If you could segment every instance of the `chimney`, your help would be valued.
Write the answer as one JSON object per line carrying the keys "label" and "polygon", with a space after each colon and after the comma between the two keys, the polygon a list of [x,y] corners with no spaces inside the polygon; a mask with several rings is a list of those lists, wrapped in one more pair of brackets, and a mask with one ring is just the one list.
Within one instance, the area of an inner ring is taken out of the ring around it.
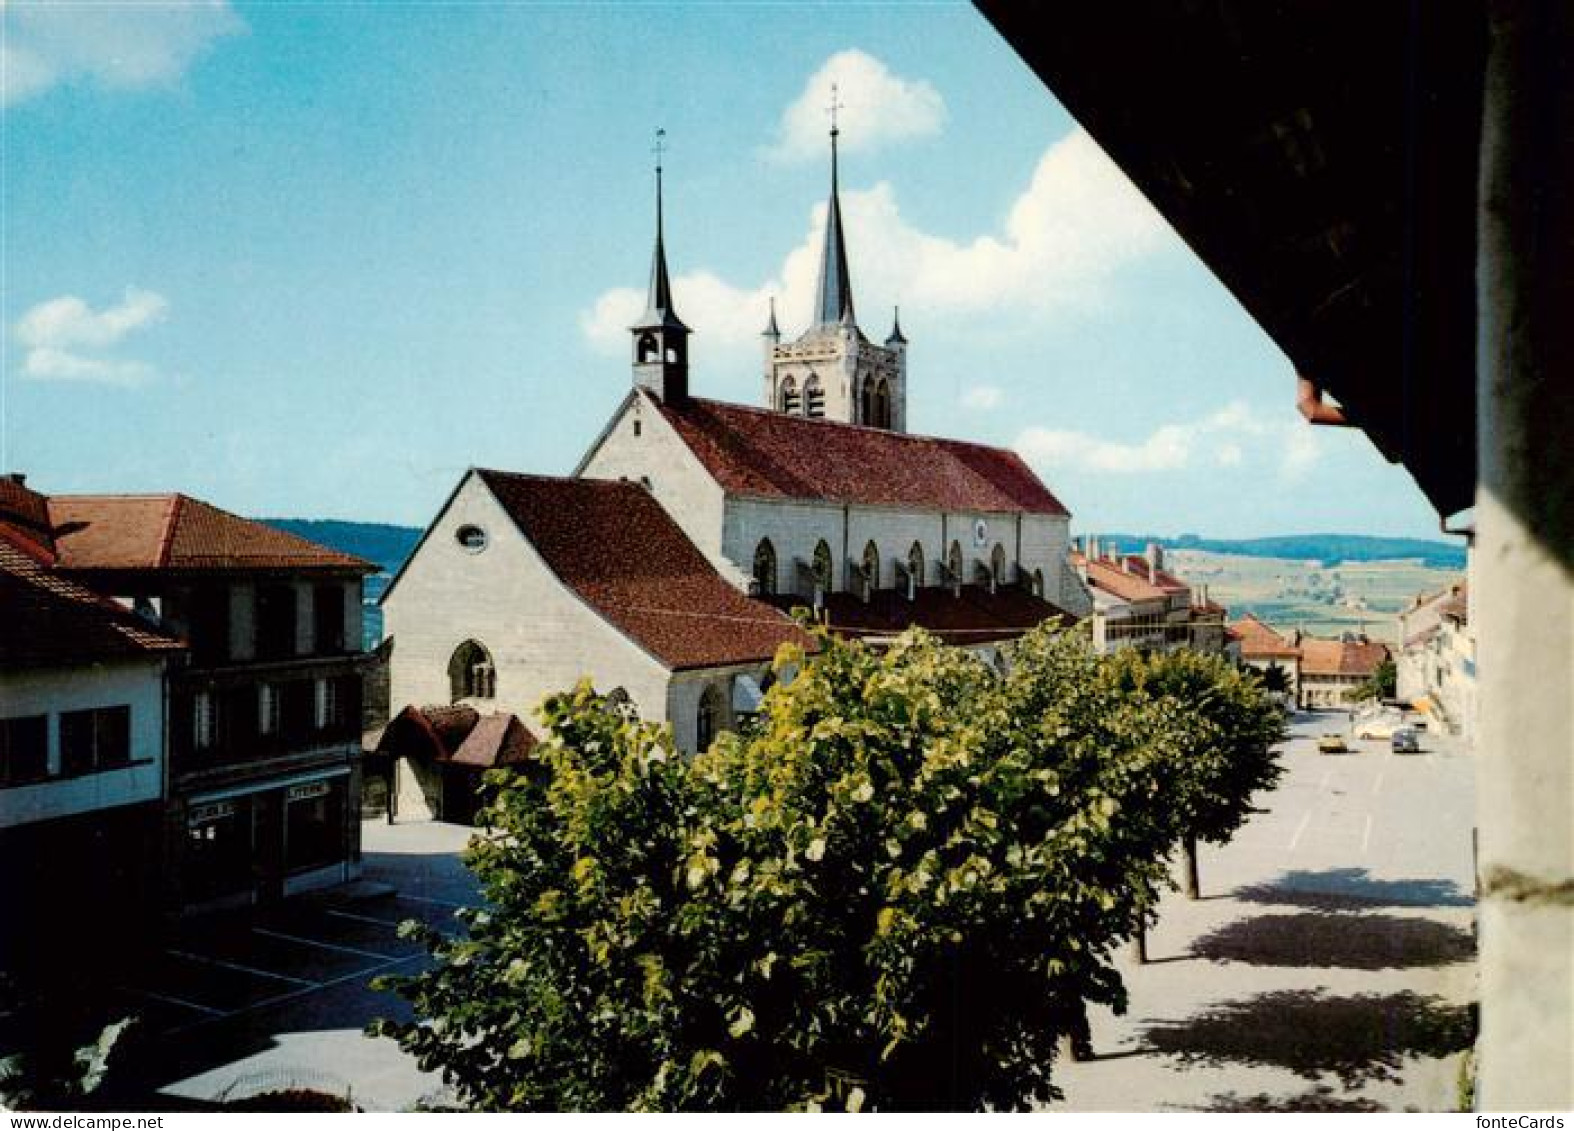
{"label": "chimney", "polygon": [[1131,560],[1129,556],[1124,554],[1118,555],[1120,567],[1122,572],[1128,574],[1132,574]]}
{"label": "chimney", "polygon": [[25,473],[17,472],[11,472],[8,477],[11,482],[15,485],[25,487],[27,477]]}
{"label": "chimney", "polygon": [[1163,569],[1164,565],[1162,547],[1156,542],[1148,542],[1146,550],[1150,581],[1154,577],[1157,571]]}

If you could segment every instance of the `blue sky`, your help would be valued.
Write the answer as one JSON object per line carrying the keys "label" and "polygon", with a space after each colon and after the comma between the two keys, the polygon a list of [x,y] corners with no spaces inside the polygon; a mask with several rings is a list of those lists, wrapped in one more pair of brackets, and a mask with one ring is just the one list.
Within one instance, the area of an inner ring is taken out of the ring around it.
{"label": "blue sky", "polygon": [[50,492],[182,490],[241,513],[425,523],[468,465],[568,472],[628,387],[627,333],[649,265],[652,131],[667,130],[667,233],[678,310],[694,329],[692,384],[698,394],[756,404],[761,392],[759,332],[774,294],[789,338],[806,319],[829,172],[824,107],[832,80],[842,92],[843,202],[860,324],[880,340],[898,303],[909,346],[910,427],[1016,447],[1072,509],[1077,531],[1146,530],[1227,537],[1317,530],[1434,536],[1438,522],[1404,470],[1387,465],[1361,434],[1301,426],[1290,365],[979,16],[966,5],[55,4],[3,4],[3,426],[3,463]]}

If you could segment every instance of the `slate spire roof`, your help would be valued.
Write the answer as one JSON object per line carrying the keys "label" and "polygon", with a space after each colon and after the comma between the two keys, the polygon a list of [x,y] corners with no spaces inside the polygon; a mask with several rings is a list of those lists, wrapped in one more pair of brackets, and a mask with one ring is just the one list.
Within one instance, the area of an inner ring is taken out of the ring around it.
{"label": "slate spire roof", "polygon": [[664,248],[664,229],[662,187],[662,168],[659,163],[656,167],[656,234],[647,299],[647,308],[633,329],[638,330],[660,328],[681,330],[687,332],[688,328],[677,315],[673,303],[669,273]]}
{"label": "slate spire roof", "polygon": [[815,328],[844,324],[855,325],[855,315],[839,199],[837,139],[839,131],[834,125],[831,131],[831,188],[826,221],[821,267],[817,288],[815,307]]}

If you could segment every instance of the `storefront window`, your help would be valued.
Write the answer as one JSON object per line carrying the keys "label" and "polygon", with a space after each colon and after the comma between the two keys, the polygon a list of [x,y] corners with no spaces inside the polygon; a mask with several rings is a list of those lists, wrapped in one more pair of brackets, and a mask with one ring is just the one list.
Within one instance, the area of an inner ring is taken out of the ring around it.
{"label": "storefront window", "polygon": [[343,788],[328,782],[314,782],[291,787],[287,796],[286,819],[286,868],[292,872],[314,868],[337,862],[344,858],[343,812]]}
{"label": "storefront window", "polygon": [[241,800],[194,805],[187,816],[187,837],[184,873],[188,901],[196,902],[244,889],[251,885],[251,809],[249,801]]}

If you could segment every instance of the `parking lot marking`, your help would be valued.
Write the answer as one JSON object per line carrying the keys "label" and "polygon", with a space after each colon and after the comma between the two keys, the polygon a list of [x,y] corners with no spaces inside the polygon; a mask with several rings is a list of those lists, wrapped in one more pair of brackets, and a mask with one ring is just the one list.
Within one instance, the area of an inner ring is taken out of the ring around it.
{"label": "parking lot marking", "polygon": [[331,943],[259,927],[252,927],[253,933],[281,940],[331,951],[341,952],[381,962],[389,956],[338,944]]}
{"label": "parking lot marking", "polygon": [[388,920],[330,909],[325,911],[325,914],[340,918],[382,926],[390,929],[397,930],[399,924]]}
{"label": "parking lot marking", "polygon": [[171,949],[165,952],[175,957],[251,975],[313,988],[321,987],[322,983],[260,969],[208,956],[180,950]]}
{"label": "parking lot marking", "polygon": [[177,1006],[194,1010],[215,1017],[225,1017],[230,1015],[221,1010],[184,999],[140,988],[122,985],[121,989],[139,996]]}
{"label": "parking lot marking", "polygon": [[1361,851],[1364,856],[1367,852],[1373,827],[1373,816],[1369,813],[1366,817],[1363,835],[1361,843]]}
{"label": "parking lot marking", "polygon": [[1287,847],[1287,851],[1294,852],[1312,817],[1312,812],[1308,811],[1303,816],[1294,834]]}
{"label": "parking lot marking", "polygon": [[1372,791],[1373,797],[1379,794],[1384,778],[1385,770],[1380,769],[1378,774],[1374,781]]}
{"label": "parking lot marking", "polygon": [[430,897],[424,897],[403,892],[399,892],[397,898],[405,900],[457,909],[461,909],[471,905]]}
{"label": "parking lot marking", "polygon": [[413,955],[404,957],[389,959],[379,964],[320,983],[315,983],[256,1002],[226,1014],[218,1014],[214,1019],[205,1019],[169,1030],[172,1035],[274,1006],[357,980],[365,980],[384,971],[422,959],[426,955]]}

